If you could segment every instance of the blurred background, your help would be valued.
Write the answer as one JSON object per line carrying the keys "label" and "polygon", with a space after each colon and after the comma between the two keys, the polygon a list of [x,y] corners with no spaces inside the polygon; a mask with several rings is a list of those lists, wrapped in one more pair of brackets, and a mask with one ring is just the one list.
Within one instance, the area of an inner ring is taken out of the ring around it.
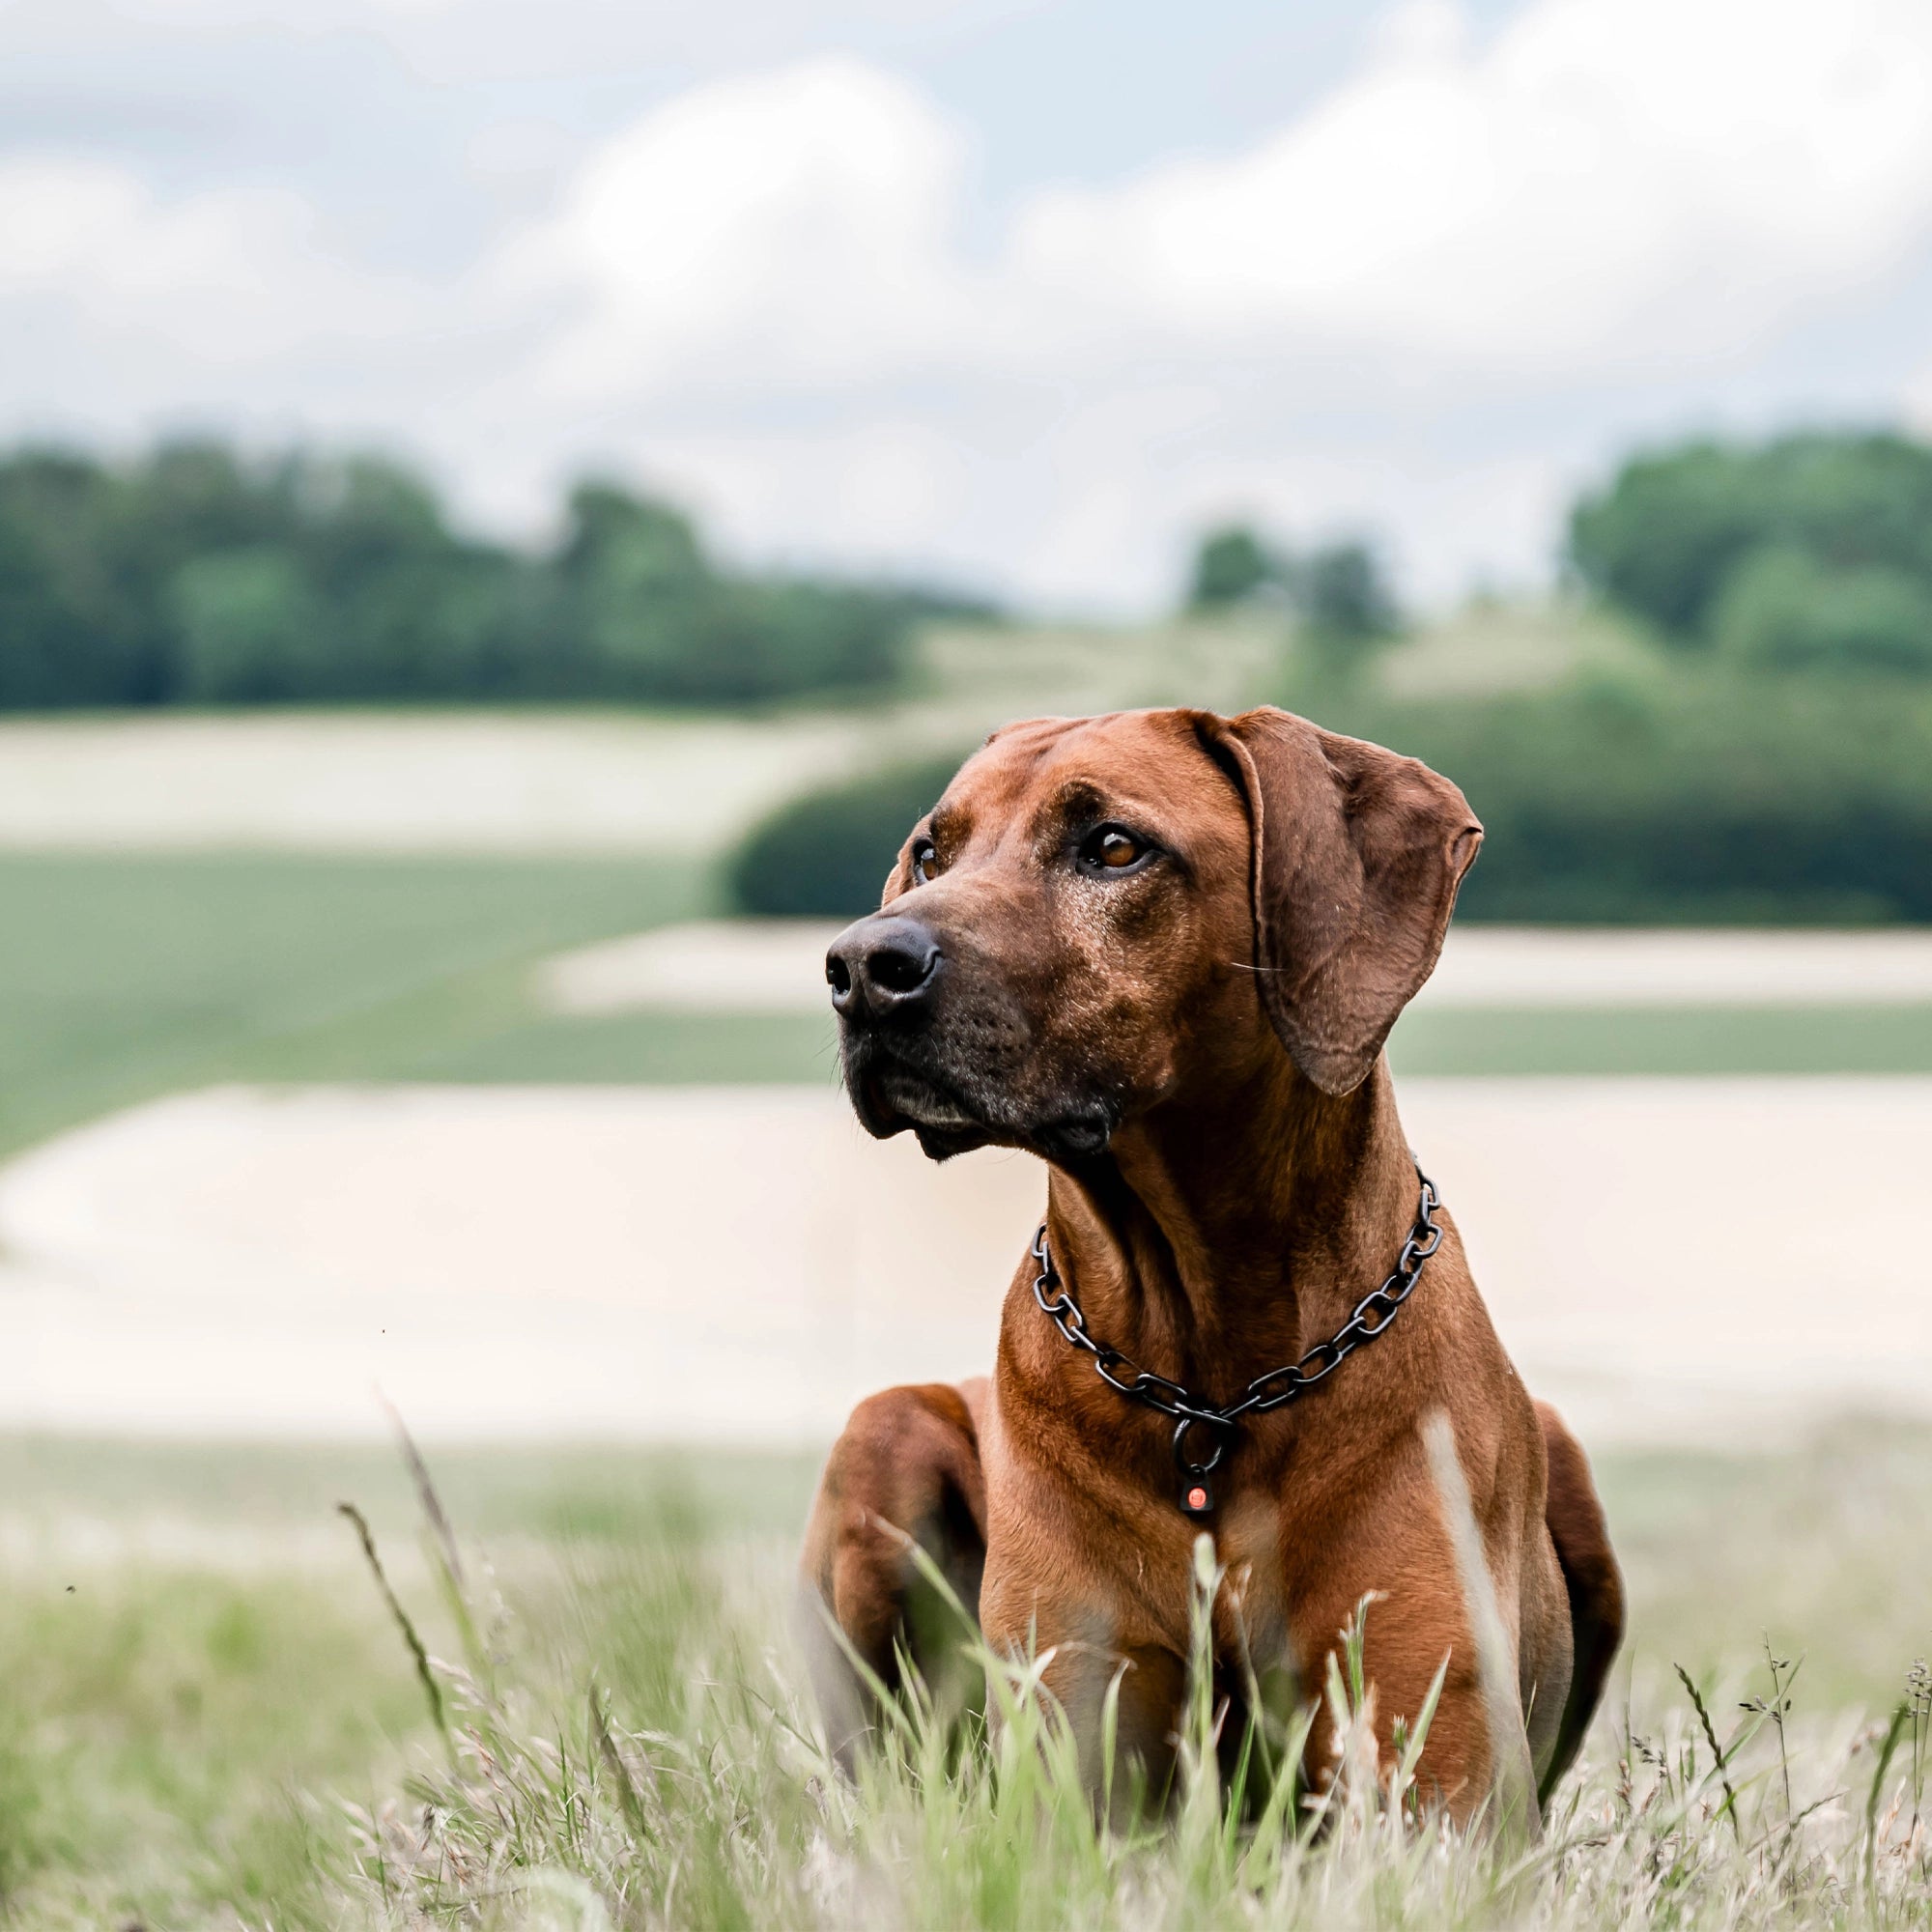
{"label": "blurred background", "polygon": [[886,1381],[979,1372],[1043,1188],[1029,1158],[986,1152],[939,1170],[858,1133],[839,1095],[821,956],[964,753],[1011,717],[1150,704],[1282,704],[1423,757],[1461,782],[1489,831],[1441,969],[1392,1042],[1410,1135],[1460,1218],[1507,1346],[1595,1449],[1636,1592],[1638,1654],[1719,1662],[1765,1628],[1824,1644],[1833,1707],[1882,1697],[1923,1634],[1932,1303],[1918,1279],[1932,1152],[1932,14],[1915,0],[1426,0],[1391,7],[930,0],[619,9],[572,0],[11,0],[0,14],[0,1451],[1,1639],[42,1691],[0,1721],[0,1894],[215,1915],[293,1884],[262,1781],[358,1776],[406,1747],[412,1691],[349,1719],[319,1657],[400,1676],[374,1607],[338,1608],[337,1492],[409,1520],[385,1442],[398,1412],[438,1455],[471,1520],[543,1549],[585,1534],[649,1541],[668,1486],[782,1555],[824,1445],[854,1399]]}

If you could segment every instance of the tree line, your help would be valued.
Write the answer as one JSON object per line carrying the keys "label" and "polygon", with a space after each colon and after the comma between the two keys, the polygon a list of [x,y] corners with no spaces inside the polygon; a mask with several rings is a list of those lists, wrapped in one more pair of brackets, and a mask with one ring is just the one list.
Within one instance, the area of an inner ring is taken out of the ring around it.
{"label": "tree line", "polygon": [[[1577,589],[1619,613],[1652,648],[1616,671],[1588,668],[1537,689],[1401,699],[1360,672],[1403,623],[1382,563],[1366,542],[1300,551],[1237,523],[1209,531],[1196,550],[1182,600],[1190,611],[1277,610],[1295,635],[1272,696],[1338,729],[1401,748],[1458,780],[1489,832],[1459,905],[1464,919],[1597,923],[1932,923],[1932,448],[1893,433],[1797,434],[1755,444],[1694,443],[1636,456],[1573,508],[1563,562]],[[876,771],[795,798],[747,836],[728,875],[738,902],[752,911],[851,914],[871,905],[904,831],[936,798],[955,761],[942,758]]]}
{"label": "tree line", "polygon": [[1895,433],[1811,433],[1748,446],[1701,442],[1634,458],[1604,490],[1581,500],[1571,518],[1568,557],[1587,588],[1641,621],[1661,643],[1677,652],[1719,657],[1747,670],[1865,671],[1932,674],[1932,447]]}
{"label": "tree line", "polygon": [[571,491],[556,542],[532,552],[462,534],[426,480],[388,459],[293,453],[254,460],[217,441],[171,442],[124,465],[67,450],[27,448],[0,459],[0,709],[436,700],[590,699],[724,705],[888,686],[901,673],[917,620],[931,613],[984,613],[986,606],[926,588],[732,570],[708,552],[693,521],[676,507],[605,481],[584,481]]}
{"label": "tree line", "polygon": [[[120,465],[70,450],[27,448],[0,458],[0,708],[436,700],[582,699],[724,705],[889,688],[902,676],[921,617],[992,613],[983,602],[924,588],[732,569],[709,552],[692,519],[675,506],[604,480],[572,489],[554,543],[528,551],[461,533],[428,482],[392,460],[293,452],[252,460],[220,441],[171,442]],[[1762,674],[1932,676],[1932,447],[1893,432],[1796,434],[1754,444],[1700,441],[1635,456],[1573,509],[1563,561],[1574,583],[1626,616],[1668,657]],[[1201,613],[1244,606],[1279,610],[1317,663],[1345,671],[1402,631],[1404,618],[1381,554],[1364,539],[1298,549],[1239,523],[1209,530],[1197,546],[1183,601]]]}
{"label": "tree line", "polygon": [[[1932,675],[1932,445],[1889,431],[1810,431],[1751,444],[1698,440],[1634,456],[1572,508],[1562,562],[1575,585],[1634,622],[1641,634],[1671,654],[1721,663],[1741,671]],[[1399,634],[1403,619],[1383,561],[1372,544],[1359,539],[1299,552],[1243,523],[1209,529],[1196,547],[1183,603],[1194,611],[1274,605],[1297,619],[1309,643],[1346,659]]]}

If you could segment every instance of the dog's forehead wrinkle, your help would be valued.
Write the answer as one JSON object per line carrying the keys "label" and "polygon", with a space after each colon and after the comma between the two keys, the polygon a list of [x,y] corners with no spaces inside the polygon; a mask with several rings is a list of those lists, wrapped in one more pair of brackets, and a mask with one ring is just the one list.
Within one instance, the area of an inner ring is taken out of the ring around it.
{"label": "dog's forehead wrinkle", "polygon": [[1220,771],[1202,757],[1194,728],[1178,712],[1122,712],[1089,720],[1039,720],[1005,728],[966,764],[948,795],[941,817],[948,838],[963,846],[970,833],[951,816],[956,809],[971,808],[970,842],[1007,846],[1009,834],[1020,833],[1038,862],[1047,864],[1063,840],[1099,823],[1119,818],[1171,850],[1185,865],[1221,817],[1240,814],[1240,801]]}
{"label": "dog's forehead wrinkle", "polygon": [[1037,802],[1031,815],[1036,837],[1046,843],[1056,842],[1069,832],[1081,829],[1113,815],[1117,808],[1104,787],[1083,772],[1058,781]]}

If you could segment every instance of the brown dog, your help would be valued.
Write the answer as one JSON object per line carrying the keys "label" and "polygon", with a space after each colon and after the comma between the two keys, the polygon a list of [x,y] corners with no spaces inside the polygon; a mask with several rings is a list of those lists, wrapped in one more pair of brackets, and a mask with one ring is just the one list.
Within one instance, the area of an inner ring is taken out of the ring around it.
{"label": "brown dog", "polygon": [[[871,1672],[893,1686],[898,1647],[932,1674],[957,1640],[925,1627],[903,1534],[931,1550],[997,1648],[1054,1652],[1045,1675],[1094,1766],[1104,1689],[1124,1659],[1120,1742],[1161,1776],[1184,1692],[1191,1546],[1205,1527],[1232,1579],[1215,1640],[1231,1671],[1244,1654],[1318,1689],[1341,1629],[1370,1591],[1366,1659],[1383,1745],[1449,1661],[1421,1769],[1458,1817],[1471,1814],[1524,1744],[1545,1791],[1574,1756],[1622,1633],[1621,1584],[1586,1463],[1553,1410],[1533,1405],[1496,1339],[1450,1217],[1408,1299],[1373,1302],[1354,1332],[1376,1334],[1295,1401],[1176,1434],[1173,1404],[1224,1409],[1259,1378],[1268,1394],[1330,1362],[1319,1350],[1392,1272],[1418,1219],[1418,1181],[1380,1049],[1396,1018],[1432,970],[1481,830],[1459,788],[1416,762],[1267,708],[1230,718],[1186,709],[1027,723],[995,733],[906,841],[877,912],[847,928],[827,955],[848,1091],[866,1127],[882,1138],[909,1128],[934,1159],[992,1143],[1031,1150],[1050,1163],[1043,1253],[1023,1261],[1007,1296],[993,1380],[892,1389],[860,1405],[827,1463],[806,1539],[804,1576]],[[1487,1604],[1457,1574],[1455,1511],[1432,1472],[1423,1425],[1446,1413],[1469,1498],[1460,1523],[1487,1562]],[[847,1750],[868,1716],[857,1675],[829,1645],[817,1672],[830,1724]],[[1113,1377],[1169,1404],[1167,1414],[1121,1393],[1037,1303],[1072,1296]],[[1493,1666],[1488,1704],[1477,1635],[1499,1626],[1510,1673],[1500,1732]],[[1329,1761],[1319,1726],[1310,1764]]]}

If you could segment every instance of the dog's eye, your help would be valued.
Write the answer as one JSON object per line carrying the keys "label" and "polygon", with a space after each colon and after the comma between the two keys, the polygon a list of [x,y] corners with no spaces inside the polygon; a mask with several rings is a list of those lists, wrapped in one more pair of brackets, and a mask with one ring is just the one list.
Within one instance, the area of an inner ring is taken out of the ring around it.
{"label": "dog's eye", "polygon": [[1148,842],[1119,825],[1107,825],[1094,829],[1081,844],[1079,856],[1082,867],[1091,871],[1122,872],[1137,867],[1153,850]]}
{"label": "dog's eye", "polygon": [[915,842],[911,855],[910,867],[916,886],[930,882],[938,870],[936,849],[930,839],[921,838]]}

